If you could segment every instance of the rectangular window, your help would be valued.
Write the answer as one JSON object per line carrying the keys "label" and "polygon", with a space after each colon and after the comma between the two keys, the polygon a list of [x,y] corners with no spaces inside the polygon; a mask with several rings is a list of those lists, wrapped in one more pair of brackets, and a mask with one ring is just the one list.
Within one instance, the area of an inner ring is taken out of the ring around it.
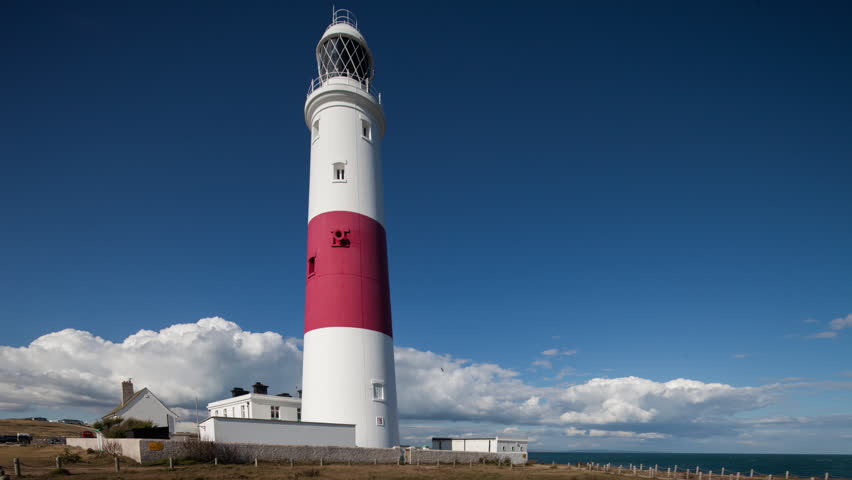
{"label": "rectangular window", "polygon": [[315,273],[315,269],[316,257],[314,256],[315,257],[310,257],[308,260],[308,276],[313,276]]}
{"label": "rectangular window", "polygon": [[272,406],[271,409],[271,418],[274,419],[279,419],[280,417],[280,407],[278,406]]}
{"label": "rectangular window", "polygon": [[337,162],[333,164],[333,180],[336,182],[343,182],[346,180],[345,169],[345,164],[342,162]]}
{"label": "rectangular window", "polygon": [[384,390],[384,384],[380,382],[374,381],[372,384],[372,396],[374,401],[385,401]]}
{"label": "rectangular window", "polygon": [[297,421],[301,421],[302,416],[301,409],[302,408],[297,408]]}
{"label": "rectangular window", "polygon": [[312,128],[312,142],[315,142],[319,137],[319,120],[315,120],[313,123]]}
{"label": "rectangular window", "polygon": [[367,141],[372,140],[372,132],[371,125],[369,121],[365,119],[362,119],[361,122],[362,134],[362,138],[366,139]]}
{"label": "rectangular window", "polygon": [[244,405],[241,405],[241,417],[244,418],[246,417],[246,410]]}
{"label": "rectangular window", "polygon": [[379,426],[385,426],[384,418],[381,416],[377,416],[376,419],[376,425]]}

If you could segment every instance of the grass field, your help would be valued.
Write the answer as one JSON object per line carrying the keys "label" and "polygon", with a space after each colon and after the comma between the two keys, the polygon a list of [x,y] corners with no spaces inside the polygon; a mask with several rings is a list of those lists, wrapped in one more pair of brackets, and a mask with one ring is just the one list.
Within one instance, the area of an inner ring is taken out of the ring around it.
{"label": "grass field", "polygon": [[14,435],[18,433],[29,433],[35,438],[47,438],[63,436],[72,436],[76,437],[80,436],[83,430],[93,430],[89,427],[42,421],[3,419],[0,419],[0,435]]}
{"label": "grass field", "polygon": [[[467,466],[434,466],[358,465],[354,466],[338,465],[297,465],[292,468],[288,465],[261,464],[257,467],[250,465],[178,465],[173,471],[164,466],[141,466],[126,458],[122,463],[120,473],[114,472],[114,461],[112,457],[90,453],[78,448],[69,448],[67,452],[79,454],[82,458],[79,463],[64,463],[72,478],[92,480],[98,479],[179,480],[299,480],[310,478],[337,480],[421,480],[446,479],[483,480],[487,479],[502,480],[543,479],[612,480],[613,475],[603,475],[578,471],[565,466],[535,465],[514,468],[476,465],[471,469]],[[0,447],[0,465],[10,474],[12,470],[12,458],[17,457],[21,460],[23,476],[30,478],[56,478],[61,476],[49,474],[55,467],[55,457],[64,454],[67,447],[60,445],[33,446],[24,447],[14,446]]]}

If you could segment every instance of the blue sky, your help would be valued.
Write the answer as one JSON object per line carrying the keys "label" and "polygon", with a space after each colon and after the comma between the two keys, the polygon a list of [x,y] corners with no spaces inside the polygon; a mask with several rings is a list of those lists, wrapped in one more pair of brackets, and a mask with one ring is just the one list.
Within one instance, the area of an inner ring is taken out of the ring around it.
{"label": "blue sky", "polygon": [[[852,449],[852,342],[852,172],[852,7],[840,2],[725,2],[703,5],[662,2],[527,3],[513,7],[449,2],[420,6],[354,2],[343,7],[354,9],[373,52],[389,125],[383,147],[395,341],[396,345],[511,371],[534,394],[585,385],[592,379],[636,377],[661,384],[678,378],[772,391],[752,408],[733,409],[724,421],[787,418],[786,428],[812,428],[815,436],[800,447],[827,453]],[[156,331],[218,315],[249,332],[271,332],[298,339],[302,334],[309,147],[302,109],[309,81],[317,73],[312,50],[330,19],[331,4],[235,3],[11,2],[0,15],[0,57],[4,59],[0,114],[0,304],[5,355],[16,356],[40,336],[73,328],[119,344],[141,329]],[[490,416],[466,424],[440,408],[421,419],[412,407],[408,426],[423,420],[436,433],[493,431],[513,421],[552,449],[607,447],[666,450],[732,451],[725,436],[647,437],[635,442],[589,433],[594,429],[655,433],[648,422],[607,424],[563,421],[543,434],[535,420]],[[88,414],[84,404],[45,401],[24,406],[0,395],[0,416]],[[736,438],[738,448],[769,452],[800,448],[760,438]],[[0,384],[25,388],[13,367],[7,367]],[[208,387],[214,396],[232,387],[224,381]],[[34,363],[56,372],[46,357]],[[550,348],[573,354],[544,355]]]}

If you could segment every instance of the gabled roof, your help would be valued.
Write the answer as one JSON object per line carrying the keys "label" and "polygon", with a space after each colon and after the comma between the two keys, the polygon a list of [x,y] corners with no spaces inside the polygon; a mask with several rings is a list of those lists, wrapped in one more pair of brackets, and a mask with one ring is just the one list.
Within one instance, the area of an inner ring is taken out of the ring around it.
{"label": "gabled roof", "polygon": [[117,414],[128,407],[141,397],[144,392],[149,394],[168,411],[177,418],[179,418],[179,416],[161,402],[158,397],[146,387],[145,387],[132,395],[127,401],[119,405],[102,417],[103,419],[113,416],[121,416]]}

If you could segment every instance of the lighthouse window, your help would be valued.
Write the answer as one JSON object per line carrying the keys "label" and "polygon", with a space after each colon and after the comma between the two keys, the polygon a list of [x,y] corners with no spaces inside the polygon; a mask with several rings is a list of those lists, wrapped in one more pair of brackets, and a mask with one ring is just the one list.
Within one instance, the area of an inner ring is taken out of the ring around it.
{"label": "lighthouse window", "polygon": [[338,162],[338,163],[334,163],[333,168],[334,175],[333,178],[335,182],[346,182],[345,171],[345,164]]}
{"label": "lighthouse window", "polygon": [[319,137],[319,120],[315,120],[313,123],[312,128],[312,142],[317,140]]}
{"label": "lighthouse window", "polygon": [[375,380],[372,384],[372,395],[374,401],[381,401],[385,400],[384,391],[384,384],[380,382],[375,382]]}
{"label": "lighthouse window", "polygon": [[369,121],[365,119],[362,119],[361,122],[362,134],[362,138],[369,140],[368,141],[372,139],[371,133],[371,126]]}
{"label": "lighthouse window", "polygon": [[381,426],[383,427],[385,425],[384,420],[384,418],[380,416],[377,416],[376,419],[376,424],[377,426]]}
{"label": "lighthouse window", "polygon": [[315,274],[315,270],[316,258],[314,255],[314,257],[310,257],[308,260],[308,276],[311,276]]}

